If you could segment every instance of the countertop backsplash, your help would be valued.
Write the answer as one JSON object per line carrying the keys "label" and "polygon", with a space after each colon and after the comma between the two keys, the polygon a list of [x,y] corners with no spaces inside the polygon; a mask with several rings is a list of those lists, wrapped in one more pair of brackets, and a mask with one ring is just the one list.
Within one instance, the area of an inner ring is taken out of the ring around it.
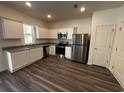
{"label": "countertop backsplash", "polygon": [[[16,46],[24,45],[28,45],[29,44],[25,44],[23,39],[19,40],[4,40],[0,39],[0,47],[2,48],[3,47]],[[31,44],[43,43],[48,42],[50,41],[47,39],[43,39],[41,40],[35,40],[35,42]]]}

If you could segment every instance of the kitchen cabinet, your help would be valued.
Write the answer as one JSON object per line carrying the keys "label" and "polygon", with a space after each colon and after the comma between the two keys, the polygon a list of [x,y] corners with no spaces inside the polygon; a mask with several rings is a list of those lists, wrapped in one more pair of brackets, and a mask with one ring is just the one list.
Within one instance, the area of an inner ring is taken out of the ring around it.
{"label": "kitchen cabinet", "polygon": [[67,32],[67,28],[58,28],[58,33],[61,32]]}
{"label": "kitchen cabinet", "polygon": [[23,38],[23,23],[18,22],[6,19],[1,19],[1,29],[2,33],[1,31],[2,36],[0,36],[4,39],[19,39]]}
{"label": "kitchen cabinet", "polygon": [[3,67],[2,66],[2,52],[0,48],[0,72]]}
{"label": "kitchen cabinet", "polygon": [[74,32],[74,28],[66,28],[66,30],[68,34],[67,39],[72,39],[72,35],[76,32]]}
{"label": "kitchen cabinet", "polygon": [[23,67],[28,64],[29,64],[29,50],[23,50],[25,51],[11,52],[13,53],[9,52],[6,52],[8,64],[8,70],[11,72],[13,72]]}
{"label": "kitchen cabinet", "polygon": [[67,59],[71,59],[71,54],[72,50],[71,46],[66,46],[65,49],[65,56]]}
{"label": "kitchen cabinet", "polygon": [[74,28],[72,27],[68,28],[70,27],[66,28],[60,28],[58,29],[58,33],[61,32],[67,33],[68,35],[67,34],[67,39],[72,39],[72,34],[74,34]]}
{"label": "kitchen cabinet", "polygon": [[58,29],[49,29],[49,38],[53,39],[57,39]]}
{"label": "kitchen cabinet", "polygon": [[30,61],[31,63],[36,61],[42,58],[43,56],[43,47],[38,47],[40,48],[36,48],[30,49]]}
{"label": "kitchen cabinet", "polygon": [[36,26],[36,39],[49,38],[49,32],[47,28],[43,28]]}
{"label": "kitchen cabinet", "polygon": [[49,54],[51,55],[55,55],[56,54],[55,49],[55,45],[50,45],[49,48]]}
{"label": "kitchen cabinet", "polygon": [[53,39],[57,39],[58,37],[57,38],[58,33],[63,32],[67,32],[68,34],[67,39],[72,39],[72,34],[76,33],[74,32],[74,28],[72,27],[68,27],[66,28],[55,28],[49,29],[49,33],[47,34],[49,34],[49,38]]}
{"label": "kitchen cabinet", "polygon": [[12,73],[17,70],[21,69],[21,68],[26,66],[42,58],[43,56],[43,48],[41,47],[36,47],[38,48],[33,48],[24,50],[16,51],[15,52],[5,51],[6,59],[8,63],[8,70]]}

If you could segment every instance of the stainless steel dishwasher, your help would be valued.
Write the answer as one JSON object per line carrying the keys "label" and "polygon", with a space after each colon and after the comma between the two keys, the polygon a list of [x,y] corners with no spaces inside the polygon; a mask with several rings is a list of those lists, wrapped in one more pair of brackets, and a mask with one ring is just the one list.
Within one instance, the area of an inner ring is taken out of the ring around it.
{"label": "stainless steel dishwasher", "polygon": [[49,45],[45,45],[47,46],[43,46],[43,58],[45,58],[49,56]]}

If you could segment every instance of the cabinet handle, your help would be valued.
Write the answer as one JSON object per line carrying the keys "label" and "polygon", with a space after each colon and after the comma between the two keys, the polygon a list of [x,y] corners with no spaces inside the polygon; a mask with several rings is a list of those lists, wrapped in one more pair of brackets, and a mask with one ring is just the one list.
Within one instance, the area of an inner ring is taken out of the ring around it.
{"label": "cabinet handle", "polygon": [[72,53],[73,51],[73,46],[72,48]]}

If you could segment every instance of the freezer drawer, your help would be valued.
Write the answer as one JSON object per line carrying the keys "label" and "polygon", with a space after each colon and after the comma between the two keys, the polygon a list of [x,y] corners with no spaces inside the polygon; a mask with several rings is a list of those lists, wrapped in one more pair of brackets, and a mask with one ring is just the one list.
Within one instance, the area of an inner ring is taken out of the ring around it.
{"label": "freezer drawer", "polygon": [[72,60],[78,62],[83,63],[87,63],[87,47],[86,46],[74,45],[72,47]]}

